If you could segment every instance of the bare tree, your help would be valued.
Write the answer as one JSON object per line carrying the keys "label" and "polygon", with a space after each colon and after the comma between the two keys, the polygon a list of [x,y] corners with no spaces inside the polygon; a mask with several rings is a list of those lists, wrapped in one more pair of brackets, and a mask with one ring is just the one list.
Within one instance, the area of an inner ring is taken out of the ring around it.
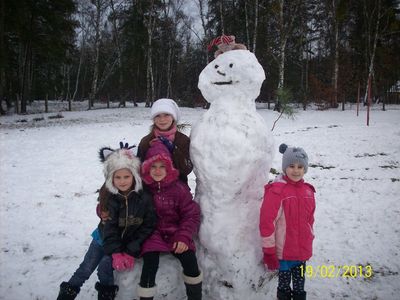
{"label": "bare tree", "polygon": [[126,105],[126,101],[124,95],[120,94],[122,93],[123,80],[122,63],[122,46],[120,40],[120,26],[118,25],[119,15],[117,10],[116,9],[114,0],[110,0],[110,6],[112,14],[111,20],[113,31],[112,29],[113,37],[113,41],[114,41],[117,54],[117,65],[119,73],[118,88],[119,94],[120,92],[119,98],[120,104],[118,105],[125,107]]}
{"label": "bare tree", "polygon": [[105,11],[107,7],[107,0],[92,0],[92,5],[93,3],[95,9],[92,16],[93,24],[95,32],[94,47],[94,66],[91,90],[89,97],[89,109],[93,108],[94,100],[97,95],[99,88],[98,81],[99,83],[99,60],[100,54],[101,32],[101,28],[103,20],[103,16]]}
{"label": "bare tree", "polygon": [[75,87],[72,98],[72,101],[75,101],[78,90],[80,77],[81,69],[83,63],[84,57],[84,52],[86,39],[85,36],[86,35],[84,30],[82,30],[81,35],[80,51],[80,55],[77,72],[76,76]]}
{"label": "bare tree", "polygon": [[146,82],[146,102],[145,106],[150,107],[154,100],[155,91],[154,82],[153,67],[152,63],[153,41],[153,33],[155,28],[156,22],[156,11],[154,3],[154,0],[150,0],[150,9],[146,12],[142,12],[144,16],[144,23],[147,30],[147,37],[148,41],[147,50],[147,59]]}
{"label": "bare tree", "polygon": [[382,36],[387,28],[383,25],[381,21],[387,16],[389,10],[382,7],[381,0],[372,1],[373,5],[373,8],[367,6],[367,1],[363,2],[364,13],[364,17],[367,23],[366,34],[367,34],[366,47],[366,55],[368,66],[368,72],[366,82],[365,92],[364,97],[364,103],[368,102],[367,101],[368,93],[368,84],[369,78],[373,78],[374,71],[374,67],[376,52],[377,45],[378,41]]}
{"label": "bare tree", "polygon": [[331,102],[331,107],[335,107],[336,108],[338,104],[338,88],[339,66],[339,23],[337,9],[337,4],[338,0],[332,0],[332,19],[334,31],[334,63],[332,79],[333,91],[333,96]]}
{"label": "bare tree", "polygon": [[258,28],[259,10],[259,1],[257,0],[255,0],[255,10],[254,23],[253,40],[252,52],[255,54],[256,53],[256,49]]}
{"label": "bare tree", "polygon": [[297,18],[298,10],[302,1],[298,0],[291,1],[286,3],[285,0],[278,0],[279,8],[279,18],[278,22],[279,26],[279,50],[278,48],[279,56],[279,71],[278,90],[284,88],[285,69],[285,65],[286,49],[288,40],[293,32],[295,21]]}
{"label": "bare tree", "polygon": [[258,28],[259,8],[259,1],[257,0],[254,1],[254,10],[253,29],[253,33],[251,38],[250,35],[250,26],[249,17],[250,13],[249,11],[251,7],[248,0],[246,0],[244,4],[245,4],[245,15],[246,33],[247,43],[249,50],[250,50],[254,53],[256,52],[257,32]]}
{"label": "bare tree", "polygon": [[203,31],[204,38],[197,37],[199,38],[199,40],[203,41],[203,49],[205,49],[206,53],[206,59],[205,63],[207,63],[209,59],[209,54],[206,47],[207,43],[211,40],[211,30],[207,25],[209,22],[208,13],[206,13],[207,4],[207,0],[196,0],[196,4],[198,8],[200,19]]}

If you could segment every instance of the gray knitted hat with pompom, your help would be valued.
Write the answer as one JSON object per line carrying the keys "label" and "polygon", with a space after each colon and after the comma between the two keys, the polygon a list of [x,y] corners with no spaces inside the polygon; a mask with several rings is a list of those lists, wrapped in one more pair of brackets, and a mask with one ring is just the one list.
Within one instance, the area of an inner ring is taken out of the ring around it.
{"label": "gray knitted hat with pompom", "polygon": [[304,166],[304,170],[306,174],[308,167],[308,156],[306,152],[302,148],[298,147],[289,147],[285,144],[281,144],[279,147],[279,152],[283,154],[282,161],[282,171],[285,173],[286,168],[290,166],[292,164],[297,163],[303,166]]}

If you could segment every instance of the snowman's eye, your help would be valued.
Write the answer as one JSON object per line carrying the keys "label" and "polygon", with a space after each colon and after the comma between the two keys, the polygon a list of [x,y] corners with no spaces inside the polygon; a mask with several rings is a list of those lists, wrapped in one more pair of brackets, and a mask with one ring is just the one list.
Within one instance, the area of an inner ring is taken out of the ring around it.
{"label": "snowman's eye", "polygon": [[217,65],[213,66],[217,69],[219,66]]}
{"label": "snowman's eye", "polygon": [[233,63],[232,62],[229,66],[231,69],[233,67]]}

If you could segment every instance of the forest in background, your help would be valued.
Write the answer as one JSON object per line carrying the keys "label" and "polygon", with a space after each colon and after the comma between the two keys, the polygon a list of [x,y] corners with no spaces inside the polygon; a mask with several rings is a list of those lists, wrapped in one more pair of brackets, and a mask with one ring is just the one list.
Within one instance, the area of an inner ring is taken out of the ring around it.
{"label": "forest in background", "polygon": [[223,34],[235,36],[237,42],[245,44],[255,54],[267,73],[258,102],[278,103],[281,96],[306,108],[308,103],[315,103],[322,108],[337,107],[339,103],[352,102],[367,96],[368,82],[370,78],[372,98],[387,103],[400,103],[400,1],[396,0],[172,0],[1,0],[0,5],[0,104],[1,115],[12,109],[18,113],[25,113],[28,105],[36,100],[53,99],[68,101],[70,109],[74,101],[88,100],[88,110],[97,102],[118,102],[122,107],[128,102],[145,102],[149,107],[154,100],[163,97],[173,98],[182,106],[202,106],[206,104],[197,87],[199,73],[213,57],[214,49],[208,51],[207,46],[214,38]]}

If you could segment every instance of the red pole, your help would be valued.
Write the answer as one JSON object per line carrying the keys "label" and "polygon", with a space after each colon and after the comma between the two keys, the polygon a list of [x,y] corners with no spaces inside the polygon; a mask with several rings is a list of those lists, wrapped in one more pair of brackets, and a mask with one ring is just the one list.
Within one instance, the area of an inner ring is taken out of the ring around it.
{"label": "red pole", "polygon": [[359,81],[358,88],[357,103],[357,108],[356,113],[357,111],[357,116],[359,116],[359,106],[360,92],[360,83]]}
{"label": "red pole", "polygon": [[367,102],[368,100],[367,105],[367,126],[369,126],[370,107],[371,105],[371,75],[368,79],[368,97]]}

